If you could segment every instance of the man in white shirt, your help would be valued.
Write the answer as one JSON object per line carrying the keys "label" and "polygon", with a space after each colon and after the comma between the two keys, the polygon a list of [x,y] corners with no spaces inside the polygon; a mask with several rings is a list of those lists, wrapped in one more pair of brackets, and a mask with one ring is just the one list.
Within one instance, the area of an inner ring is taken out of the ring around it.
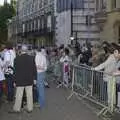
{"label": "man in white shirt", "polygon": [[43,108],[45,104],[45,97],[44,93],[45,95],[44,91],[44,87],[45,73],[47,69],[47,61],[46,57],[42,51],[40,49],[39,53],[38,51],[35,57],[35,61],[37,70],[37,82],[38,96],[38,101],[40,105],[40,108]]}
{"label": "man in white shirt", "polygon": [[14,60],[16,56],[14,49],[13,51],[13,46],[10,44],[8,44],[6,48],[6,50],[4,54],[4,68],[5,66],[4,70],[5,68],[4,72],[5,70],[5,75],[7,83],[8,89],[7,87],[8,91],[8,99],[7,97],[8,101],[13,101],[14,94],[14,90],[13,83],[14,82],[13,79],[13,70],[14,72],[13,68],[14,64]]}

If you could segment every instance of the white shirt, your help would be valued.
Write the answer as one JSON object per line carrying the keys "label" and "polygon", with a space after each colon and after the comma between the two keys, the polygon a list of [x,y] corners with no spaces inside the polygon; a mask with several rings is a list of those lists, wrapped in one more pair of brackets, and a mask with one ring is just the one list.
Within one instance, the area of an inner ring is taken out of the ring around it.
{"label": "white shirt", "polygon": [[47,69],[47,61],[46,56],[41,53],[42,52],[37,52],[36,56],[35,57],[35,63],[37,68],[37,72],[45,72]]}
{"label": "white shirt", "polygon": [[14,60],[16,56],[15,51],[13,50],[7,50],[4,55],[4,62],[5,64],[8,63],[8,65],[13,67],[14,65]]}
{"label": "white shirt", "polygon": [[[95,66],[95,70],[99,71],[100,70],[104,69],[105,73],[108,73],[113,74],[113,71],[114,73],[117,69],[117,66],[118,62],[115,58],[113,54],[109,56],[107,60],[103,63],[96,67]],[[107,81],[111,79],[113,77],[107,74],[104,74],[104,80]]]}
{"label": "white shirt", "polygon": [[5,80],[5,78],[3,70],[4,63],[3,62],[0,57],[0,81]]}

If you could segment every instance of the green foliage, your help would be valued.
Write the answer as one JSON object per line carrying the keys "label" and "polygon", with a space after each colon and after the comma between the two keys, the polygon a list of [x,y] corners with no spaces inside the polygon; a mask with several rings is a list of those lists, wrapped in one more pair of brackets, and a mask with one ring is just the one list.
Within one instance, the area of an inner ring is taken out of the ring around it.
{"label": "green foliage", "polygon": [[8,22],[14,15],[15,17],[16,12],[15,11],[15,4],[12,4],[15,2],[11,2],[11,4],[5,4],[2,6],[0,6],[0,42],[6,41],[7,39],[7,30],[8,32],[7,27]]}

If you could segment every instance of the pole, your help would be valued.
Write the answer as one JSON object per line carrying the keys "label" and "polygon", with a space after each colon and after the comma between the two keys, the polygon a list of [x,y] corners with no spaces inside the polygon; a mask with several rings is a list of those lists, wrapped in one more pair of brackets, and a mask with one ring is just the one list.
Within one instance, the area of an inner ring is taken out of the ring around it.
{"label": "pole", "polygon": [[72,0],[71,1],[71,8],[70,6],[71,14],[71,37],[73,37],[73,7]]}
{"label": "pole", "polygon": [[88,37],[86,42],[88,43],[90,39],[90,0],[88,0]]}

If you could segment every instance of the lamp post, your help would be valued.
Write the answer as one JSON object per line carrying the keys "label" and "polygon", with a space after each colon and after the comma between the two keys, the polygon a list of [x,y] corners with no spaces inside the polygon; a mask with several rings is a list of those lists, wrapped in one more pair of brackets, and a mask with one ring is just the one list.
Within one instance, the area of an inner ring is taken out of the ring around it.
{"label": "lamp post", "polygon": [[71,36],[73,36],[73,5],[72,0],[71,1],[71,5],[70,9],[71,15]]}
{"label": "lamp post", "polygon": [[71,30],[70,39],[71,45],[74,45],[74,41],[73,32],[73,5],[72,0],[70,2],[70,13],[71,17],[70,15],[71,23]]}
{"label": "lamp post", "polygon": [[74,46],[74,37],[72,36],[70,37],[71,45]]}
{"label": "lamp post", "polygon": [[90,0],[88,0],[88,37],[86,43],[89,43],[90,41]]}

